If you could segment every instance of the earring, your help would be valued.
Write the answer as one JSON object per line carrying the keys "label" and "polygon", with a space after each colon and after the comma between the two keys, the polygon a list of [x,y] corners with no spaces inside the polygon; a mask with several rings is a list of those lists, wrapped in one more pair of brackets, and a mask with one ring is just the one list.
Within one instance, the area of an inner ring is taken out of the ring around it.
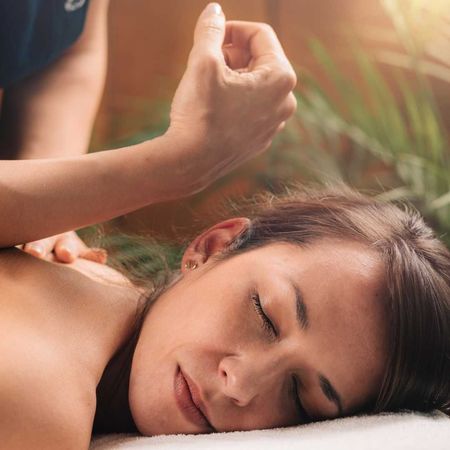
{"label": "earring", "polygon": [[192,270],[196,269],[198,266],[197,262],[190,260],[185,263],[185,269]]}

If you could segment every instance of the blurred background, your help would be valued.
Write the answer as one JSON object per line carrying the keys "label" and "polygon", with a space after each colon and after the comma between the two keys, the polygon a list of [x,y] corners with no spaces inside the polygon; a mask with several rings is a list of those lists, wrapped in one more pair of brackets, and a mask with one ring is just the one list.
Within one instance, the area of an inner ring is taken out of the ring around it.
{"label": "blurred background", "polygon": [[[394,200],[408,199],[422,212],[441,237],[450,245],[450,0],[221,0],[221,4],[227,18],[267,22],[275,29],[288,57],[297,71],[299,82],[297,88],[298,110],[283,132],[278,135],[269,151],[213,185],[207,190],[190,198],[146,208],[115,220],[107,226],[127,232],[137,232],[171,238],[178,234],[189,234],[214,223],[216,207],[227,198],[237,200],[263,190],[281,192],[285,183],[332,183],[343,181],[351,186]],[[163,133],[167,127],[171,100],[185,67],[192,40],[196,19],[207,2],[203,0],[112,0],[109,18],[109,64],[106,88],[92,141],[91,151],[131,144]]]}

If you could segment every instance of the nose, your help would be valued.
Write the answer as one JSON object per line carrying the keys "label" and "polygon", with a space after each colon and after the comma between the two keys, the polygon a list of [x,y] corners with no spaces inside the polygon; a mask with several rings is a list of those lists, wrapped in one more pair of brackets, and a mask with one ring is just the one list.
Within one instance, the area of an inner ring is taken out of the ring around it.
{"label": "nose", "polygon": [[260,393],[265,389],[268,389],[268,384],[275,379],[277,370],[274,366],[273,361],[269,361],[269,358],[258,358],[258,360],[247,358],[236,355],[232,355],[223,357],[218,366],[219,377],[221,384],[222,392],[233,401],[237,405],[243,407],[247,405]]}

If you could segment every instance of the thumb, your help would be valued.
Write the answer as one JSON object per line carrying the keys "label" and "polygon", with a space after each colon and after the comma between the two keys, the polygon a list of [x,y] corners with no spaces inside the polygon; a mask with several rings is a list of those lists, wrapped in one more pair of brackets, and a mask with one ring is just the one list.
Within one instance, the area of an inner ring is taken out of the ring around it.
{"label": "thumb", "polygon": [[221,6],[217,3],[209,3],[199,16],[194,33],[194,49],[201,54],[210,53],[218,54],[222,55],[222,46],[225,35],[225,18]]}

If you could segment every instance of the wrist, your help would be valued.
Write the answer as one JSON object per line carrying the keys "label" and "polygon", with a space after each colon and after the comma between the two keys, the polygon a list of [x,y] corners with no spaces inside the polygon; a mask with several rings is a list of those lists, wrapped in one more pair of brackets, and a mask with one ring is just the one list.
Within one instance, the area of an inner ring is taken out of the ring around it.
{"label": "wrist", "polygon": [[204,161],[206,156],[204,140],[195,137],[197,133],[189,132],[185,133],[171,128],[161,137],[162,147],[164,150],[163,158],[164,162],[164,170],[168,177],[161,182],[170,184],[168,194],[172,199],[190,196],[206,188],[209,184],[206,173],[200,169],[204,166]]}
{"label": "wrist", "polygon": [[165,134],[151,140],[138,144],[143,153],[142,168],[146,173],[145,191],[149,194],[149,203],[156,203],[173,200],[189,196],[203,189],[207,185],[198,174],[196,170],[195,158],[190,158],[193,154],[198,153],[200,143],[193,142],[192,139],[183,138],[180,134],[168,130]]}

